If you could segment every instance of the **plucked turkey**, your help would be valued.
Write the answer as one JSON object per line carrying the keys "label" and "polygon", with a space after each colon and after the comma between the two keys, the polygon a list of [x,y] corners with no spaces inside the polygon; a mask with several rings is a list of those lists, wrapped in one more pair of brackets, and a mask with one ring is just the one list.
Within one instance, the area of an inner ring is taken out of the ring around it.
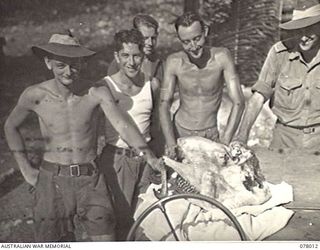
{"label": "plucked turkey", "polygon": [[241,147],[237,144],[226,146],[201,137],[193,136],[178,139],[179,162],[164,156],[164,161],[166,165],[173,169],[178,175],[170,175],[175,177],[176,187],[181,188],[186,192],[195,193],[199,193],[216,199],[229,208],[235,208],[247,205],[257,205],[266,202],[271,196],[270,191],[259,166],[259,162],[253,151],[244,147]]}

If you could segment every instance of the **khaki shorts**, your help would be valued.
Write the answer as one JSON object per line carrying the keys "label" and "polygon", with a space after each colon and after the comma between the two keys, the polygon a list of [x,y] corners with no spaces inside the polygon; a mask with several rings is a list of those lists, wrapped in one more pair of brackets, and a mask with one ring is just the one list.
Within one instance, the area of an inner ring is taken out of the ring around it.
{"label": "khaki shorts", "polygon": [[94,172],[91,176],[84,175],[78,176],[61,176],[47,170],[40,168],[38,180],[35,188],[34,199],[35,240],[38,242],[58,241],[62,238],[74,232],[74,220],[76,217],[83,226],[89,236],[108,235],[113,234],[115,226],[115,221],[114,212],[111,204],[109,192],[106,187],[103,174],[98,173],[98,171]]}
{"label": "khaki shorts", "polygon": [[286,126],[280,123],[276,123],[275,127],[273,131],[273,138],[270,147],[275,149],[282,148],[301,148],[311,150],[320,151],[320,126],[310,127],[302,129],[293,128],[293,127]]}
{"label": "khaki shorts", "polygon": [[117,240],[125,240],[125,237],[134,221],[133,216],[136,205],[138,201],[138,195],[146,190],[150,182],[149,177],[151,169],[143,158],[134,154],[130,155],[130,150],[126,155],[125,150],[112,145],[107,144],[104,148],[99,158],[100,171],[104,173],[105,177],[113,196],[115,214],[117,223]]}

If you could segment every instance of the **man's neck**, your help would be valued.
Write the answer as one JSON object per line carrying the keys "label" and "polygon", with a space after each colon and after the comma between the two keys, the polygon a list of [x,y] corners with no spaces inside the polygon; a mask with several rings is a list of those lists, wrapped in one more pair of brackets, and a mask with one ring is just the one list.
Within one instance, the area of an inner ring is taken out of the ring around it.
{"label": "man's neck", "polygon": [[141,84],[143,84],[143,78],[144,78],[142,73],[141,72],[136,76],[133,78],[131,78],[126,75],[120,71],[116,74],[116,78],[120,79],[119,80],[119,85],[120,83],[123,87],[128,88],[132,87],[134,85],[138,87],[141,87]]}
{"label": "man's neck", "polygon": [[189,59],[191,63],[195,64],[197,67],[201,69],[205,67],[210,58],[210,49],[206,47],[205,48],[204,46],[202,55],[198,58],[194,58],[188,54],[187,54]]}
{"label": "man's neck", "polygon": [[157,59],[157,55],[154,51],[152,54],[148,54],[148,56],[146,53],[145,58],[146,59],[150,61],[153,62]]}
{"label": "man's neck", "polygon": [[307,51],[304,51],[300,50],[300,52],[305,62],[308,63],[312,62],[312,61],[320,52],[319,53],[320,49],[320,46],[317,46],[317,47]]}
{"label": "man's neck", "polygon": [[72,90],[71,92],[71,87],[73,86],[66,86],[59,82],[58,80],[54,79],[54,81],[57,92],[58,95],[62,96],[62,98],[66,100],[69,97],[73,95]]}

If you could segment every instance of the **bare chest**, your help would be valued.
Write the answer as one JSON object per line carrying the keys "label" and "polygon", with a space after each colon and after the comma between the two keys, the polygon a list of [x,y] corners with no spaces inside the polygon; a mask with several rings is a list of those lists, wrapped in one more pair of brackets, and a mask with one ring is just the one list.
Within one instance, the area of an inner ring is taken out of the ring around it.
{"label": "bare chest", "polygon": [[204,69],[199,69],[196,65],[188,63],[183,64],[181,68],[177,73],[177,79],[178,77],[180,91],[187,94],[205,95],[211,95],[215,92],[219,91],[223,84],[223,76],[221,67],[217,63],[213,62],[208,62],[208,64]]}
{"label": "bare chest", "polygon": [[66,100],[59,98],[46,97],[41,100],[35,109],[35,111],[38,115],[41,122],[42,128],[47,130],[48,133],[57,134],[87,130],[92,122],[91,118],[93,116],[96,104],[92,102],[88,96],[74,96]]}

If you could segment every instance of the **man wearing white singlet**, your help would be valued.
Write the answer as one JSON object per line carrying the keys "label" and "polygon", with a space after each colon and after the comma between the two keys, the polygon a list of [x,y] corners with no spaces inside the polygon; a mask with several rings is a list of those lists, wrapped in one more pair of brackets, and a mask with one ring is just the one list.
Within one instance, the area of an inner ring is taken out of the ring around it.
{"label": "man wearing white singlet", "polygon": [[[150,81],[141,70],[144,54],[143,50],[144,42],[142,34],[136,30],[123,30],[115,34],[114,40],[116,49],[114,54],[115,60],[118,64],[119,68],[118,72],[109,76],[104,77],[100,84],[107,85],[118,107],[127,117],[133,121],[147,143],[151,141],[150,130],[151,116],[154,106],[154,95],[158,88],[158,84],[154,81]],[[113,127],[110,122],[106,119],[105,126],[106,145],[103,150],[100,158],[108,185],[113,195],[114,206],[117,222],[117,240],[123,240],[133,222],[133,214],[139,192],[148,186],[149,182],[148,178],[150,167],[141,155],[125,141]]]}

